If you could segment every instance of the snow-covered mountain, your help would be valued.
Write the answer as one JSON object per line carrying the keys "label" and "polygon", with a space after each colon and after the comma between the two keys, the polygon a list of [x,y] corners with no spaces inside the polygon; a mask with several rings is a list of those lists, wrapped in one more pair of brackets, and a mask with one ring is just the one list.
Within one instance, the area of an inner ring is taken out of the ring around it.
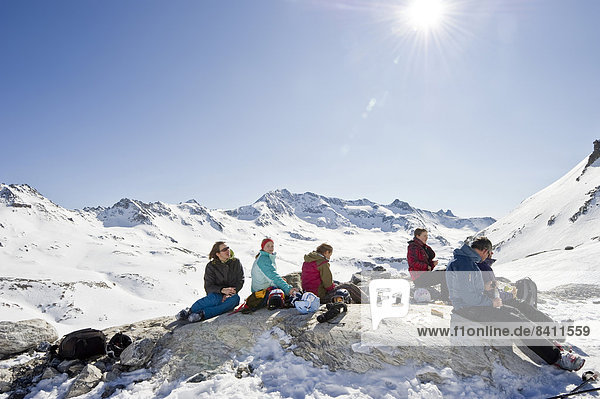
{"label": "snow-covered mountain", "polygon": [[534,277],[543,288],[550,288],[571,279],[596,283],[600,282],[600,268],[597,267],[600,249],[600,140],[595,140],[592,154],[555,182],[539,192],[526,199],[505,217],[485,229],[480,233],[489,237],[495,245],[495,255],[498,259],[496,267],[511,275],[526,273]]}
{"label": "snow-covered mountain", "polygon": [[366,199],[354,200],[349,201],[336,198],[330,198],[308,192],[303,194],[294,194],[285,189],[268,192],[252,205],[242,207],[226,213],[241,220],[253,220],[257,225],[262,226],[277,222],[281,222],[284,217],[296,216],[302,220],[320,227],[331,229],[347,227],[356,227],[364,229],[380,229],[387,232],[406,231],[413,231],[416,227],[427,226],[455,229],[466,229],[478,231],[495,221],[491,218],[459,218],[453,215],[451,210],[434,212],[414,208],[407,203],[397,199],[388,205],[380,205]]}
{"label": "snow-covered mountain", "polygon": [[[268,192],[253,204],[233,210],[211,210],[192,200],[180,204],[150,203],[125,198],[110,207],[91,207],[80,210],[67,210],[57,205],[29,186],[1,184],[0,189],[0,263],[2,267],[0,278],[0,319],[8,320],[40,317],[66,330],[81,326],[97,325],[106,326],[130,321],[123,316],[139,319],[173,313],[180,307],[187,305],[203,294],[203,275],[208,253],[214,241],[226,240],[241,260],[248,276],[256,252],[263,237],[269,236],[275,239],[278,253],[278,266],[282,273],[298,271],[304,254],[312,250],[321,242],[329,242],[336,248],[332,267],[336,279],[345,280],[361,268],[383,265],[399,273],[406,271],[406,245],[415,227],[426,226],[430,231],[430,242],[442,263],[450,258],[452,249],[468,236],[494,222],[492,218],[458,218],[449,211],[432,212],[418,209],[398,200],[388,205],[380,205],[365,199],[353,201],[325,197],[310,193],[294,194],[286,190]],[[240,294],[249,295],[248,282]],[[112,312],[124,308],[131,312]]]}

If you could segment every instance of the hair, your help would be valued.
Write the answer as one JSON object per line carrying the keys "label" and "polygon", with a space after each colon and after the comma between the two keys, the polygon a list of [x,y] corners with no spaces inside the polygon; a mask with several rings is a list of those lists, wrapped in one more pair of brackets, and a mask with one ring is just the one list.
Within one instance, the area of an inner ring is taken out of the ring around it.
{"label": "hair", "polygon": [[216,259],[217,258],[217,254],[219,251],[220,244],[221,245],[226,243],[223,241],[217,241],[213,246],[209,254],[209,259],[212,260]]}
{"label": "hair", "polygon": [[414,232],[414,236],[415,238],[425,232],[427,232],[427,230],[423,228],[416,228]]}
{"label": "hair", "polygon": [[331,252],[333,251],[333,247],[330,245],[326,243],[323,243],[316,248],[316,252],[322,255],[326,254],[324,253],[327,252]]}
{"label": "hair", "polygon": [[492,249],[492,244],[490,240],[486,237],[482,236],[475,239],[471,245],[471,248],[481,250],[481,251],[486,250],[491,251]]}

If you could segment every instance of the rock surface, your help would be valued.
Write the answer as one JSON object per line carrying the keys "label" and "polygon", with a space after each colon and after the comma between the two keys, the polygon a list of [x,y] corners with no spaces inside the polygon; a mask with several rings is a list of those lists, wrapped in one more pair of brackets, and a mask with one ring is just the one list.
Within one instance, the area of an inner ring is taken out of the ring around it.
{"label": "rock surface", "polygon": [[[461,342],[446,338],[418,337],[416,326],[451,326],[456,320],[450,317],[451,307],[443,305],[411,305],[408,316],[383,319],[375,330],[371,327],[370,305],[348,305],[348,311],[337,316],[332,323],[317,323],[317,316],[322,313],[302,315],[295,309],[259,310],[251,314],[222,315],[204,322],[183,324],[175,321],[173,317],[164,317],[113,328],[103,331],[109,337],[118,330],[128,335],[135,341],[121,355],[121,360],[105,357],[94,361],[100,368],[92,364],[85,365],[77,360],[50,365],[71,376],[78,375],[65,397],[74,397],[88,393],[101,381],[105,381],[109,389],[114,389],[114,381],[124,372],[146,367],[156,379],[172,381],[183,380],[198,381],[209,379],[251,353],[257,342],[263,342],[267,333],[283,347],[318,367],[326,367],[333,371],[344,370],[360,373],[391,366],[412,367],[428,364],[437,370],[452,368],[454,375],[466,377],[479,376],[494,385],[494,368],[499,364],[519,375],[533,376],[539,373],[539,367],[516,346],[461,346]],[[49,379],[57,374],[44,358],[31,360],[30,365],[22,365],[0,374],[0,391],[27,389],[26,379],[31,385],[35,379]],[[445,380],[439,373],[432,371],[417,375],[419,381],[442,385]],[[252,374],[252,363],[237,368],[240,376]]]}
{"label": "rock surface", "polygon": [[374,368],[381,368],[387,365],[397,365],[430,363],[437,368],[450,367],[457,375],[466,376],[480,375],[490,379],[496,362],[517,373],[533,375],[539,368],[515,347],[465,346],[453,346],[457,342],[439,341],[439,345],[427,345],[416,337],[416,327],[433,318],[430,313],[433,306],[444,315],[438,321],[449,327],[451,307],[447,306],[419,305],[411,307],[411,314],[404,318],[383,320],[377,332],[385,337],[412,337],[401,345],[394,345],[395,341],[380,340],[384,345],[380,346],[371,344],[370,319],[363,319],[369,305],[350,305],[347,312],[335,320],[339,324],[317,323],[316,314],[301,315],[294,308],[271,311],[264,309],[248,315],[238,313],[219,317],[204,322],[184,325],[163,336],[158,342],[150,364],[157,372],[165,375],[171,380],[186,378],[221,367],[237,355],[247,353],[254,345],[260,335],[276,327],[282,330],[289,336],[290,340],[279,340],[283,347],[287,347],[297,355],[317,366],[325,366],[332,370],[342,369],[362,373]]}
{"label": "rock surface", "polygon": [[120,356],[120,360],[121,364],[134,368],[139,368],[144,366],[150,359],[154,346],[154,342],[149,338],[145,338],[141,340],[135,341],[130,345],[122,352]]}
{"label": "rock surface", "polygon": [[89,393],[101,380],[102,376],[102,372],[96,367],[88,363],[74,381],[70,387],[66,395],[66,398],[71,398],[83,395]]}
{"label": "rock surface", "polygon": [[4,321],[0,322],[0,358],[20,353],[36,347],[43,341],[52,342],[58,339],[58,335],[56,329],[51,325],[45,321],[40,319],[33,319],[15,322]]}

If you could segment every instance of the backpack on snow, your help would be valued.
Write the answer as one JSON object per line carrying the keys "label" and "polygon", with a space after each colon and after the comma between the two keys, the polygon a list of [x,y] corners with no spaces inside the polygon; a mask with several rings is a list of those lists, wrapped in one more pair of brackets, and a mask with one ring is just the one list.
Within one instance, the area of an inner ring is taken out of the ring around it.
{"label": "backpack on snow", "polygon": [[515,285],[517,289],[517,298],[520,299],[536,308],[537,308],[537,285],[528,277],[515,281]]}
{"label": "backpack on snow", "polygon": [[89,328],[87,328],[69,333],[63,338],[58,346],[58,357],[67,360],[78,359],[82,360],[87,358],[106,354],[106,335],[101,331]]}

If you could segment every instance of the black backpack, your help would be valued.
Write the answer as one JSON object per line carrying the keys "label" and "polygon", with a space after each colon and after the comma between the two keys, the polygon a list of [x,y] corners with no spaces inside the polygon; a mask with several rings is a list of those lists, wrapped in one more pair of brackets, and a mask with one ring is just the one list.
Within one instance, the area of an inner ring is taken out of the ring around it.
{"label": "black backpack", "polygon": [[528,277],[516,281],[515,285],[517,289],[517,298],[522,300],[527,303],[537,308],[537,285]]}
{"label": "black backpack", "polygon": [[107,345],[107,352],[110,357],[119,358],[124,349],[128,347],[132,343],[132,339],[128,336],[122,333],[118,332],[110,339]]}
{"label": "black backpack", "polygon": [[58,357],[68,360],[74,359],[78,359],[82,360],[87,358],[106,354],[106,335],[101,331],[89,328],[75,331],[68,334],[62,339],[58,347]]}

